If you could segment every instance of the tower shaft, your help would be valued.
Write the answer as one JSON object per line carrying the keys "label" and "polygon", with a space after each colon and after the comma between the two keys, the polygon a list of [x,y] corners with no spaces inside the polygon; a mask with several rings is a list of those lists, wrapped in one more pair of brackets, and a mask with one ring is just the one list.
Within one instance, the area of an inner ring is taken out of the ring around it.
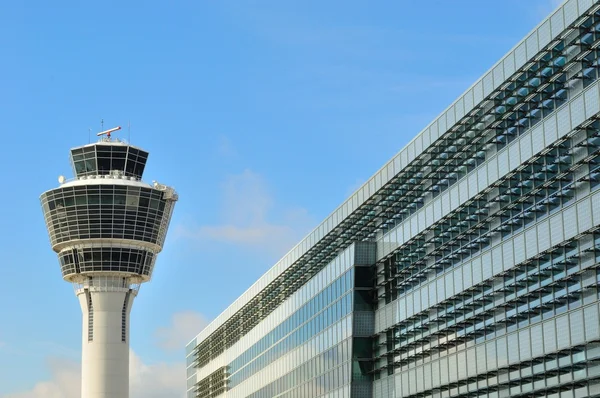
{"label": "tower shaft", "polygon": [[123,281],[108,280],[104,277],[89,278],[88,283],[76,291],[82,311],[82,398],[127,398],[129,394],[129,321],[131,307],[137,291],[131,288],[127,282],[126,278],[117,278]]}

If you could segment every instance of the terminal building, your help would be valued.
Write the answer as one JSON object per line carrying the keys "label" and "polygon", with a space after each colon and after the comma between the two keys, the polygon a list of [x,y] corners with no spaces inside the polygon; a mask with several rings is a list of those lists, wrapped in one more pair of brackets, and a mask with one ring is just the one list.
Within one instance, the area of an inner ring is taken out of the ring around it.
{"label": "terminal building", "polygon": [[600,397],[600,64],[600,4],[596,0],[568,0],[509,52],[369,180],[187,345],[187,398],[227,397],[275,398],[492,397]]}

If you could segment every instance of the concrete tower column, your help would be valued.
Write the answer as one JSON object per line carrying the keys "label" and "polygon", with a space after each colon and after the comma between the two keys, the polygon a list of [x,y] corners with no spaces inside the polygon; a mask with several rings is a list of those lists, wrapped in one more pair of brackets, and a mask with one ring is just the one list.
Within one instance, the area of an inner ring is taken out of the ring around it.
{"label": "concrete tower column", "polygon": [[[88,285],[76,291],[82,311],[82,397],[89,398],[127,398],[129,394],[129,322],[131,307],[137,291],[128,287],[106,286],[92,286]],[[91,280],[98,281],[98,277]]]}

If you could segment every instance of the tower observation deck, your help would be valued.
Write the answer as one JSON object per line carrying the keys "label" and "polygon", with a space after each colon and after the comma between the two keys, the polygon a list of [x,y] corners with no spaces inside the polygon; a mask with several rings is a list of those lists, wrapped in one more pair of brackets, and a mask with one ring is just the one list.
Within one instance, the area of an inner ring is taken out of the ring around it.
{"label": "tower observation deck", "polygon": [[126,398],[129,394],[129,316],[133,301],[137,294],[141,283],[150,280],[156,259],[163,246],[175,203],[178,197],[174,189],[155,182],[151,185],[141,181],[148,156],[148,152],[109,137],[114,129],[98,134],[103,136],[99,142],[71,149],[71,160],[75,178],[69,181],[59,177],[60,186],[41,194],[41,202],[52,248],[58,255],[63,278],[74,285],[83,315],[82,342],[82,398]]}

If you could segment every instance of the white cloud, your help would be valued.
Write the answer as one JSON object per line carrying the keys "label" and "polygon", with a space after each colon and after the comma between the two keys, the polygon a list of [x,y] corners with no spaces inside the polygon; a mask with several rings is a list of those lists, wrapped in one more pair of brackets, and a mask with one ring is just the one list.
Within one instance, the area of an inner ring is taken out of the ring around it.
{"label": "white cloud", "polygon": [[1,398],[38,398],[42,397],[47,398],[76,398],[80,397],[81,376],[80,363],[70,359],[58,358],[50,357],[47,362],[47,366],[51,374],[52,380],[39,382],[34,386],[32,390],[20,393],[6,395],[2,395]]}
{"label": "white cloud", "polygon": [[[240,174],[228,176],[222,187],[222,223],[215,225],[207,225],[197,226],[181,225],[175,228],[175,235],[205,243],[218,242],[243,246],[267,252],[277,256],[282,255],[297,243],[301,237],[307,233],[314,224],[314,220],[304,208],[288,208],[278,212],[275,209],[273,198],[262,176],[247,169]],[[277,217],[276,222],[270,220]]]}
{"label": "white cloud", "polygon": [[[186,388],[185,363],[166,363],[146,364],[130,349],[130,398],[184,398]],[[60,358],[49,358],[47,365],[51,375],[51,380],[39,382],[29,391],[14,394],[0,395],[1,398],[79,398],[81,394],[81,363],[75,360]]]}
{"label": "white cloud", "polygon": [[[183,356],[181,362],[160,362],[147,364],[134,352],[130,350],[129,374],[130,378],[130,398],[184,398],[186,391],[186,371]],[[81,394],[81,360],[63,357],[50,356],[47,361],[46,366],[51,376],[50,380],[38,382],[31,390],[7,395],[0,394],[0,398],[79,398]],[[176,348],[183,350],[185,344],[207,324],[207,320],[201,314],[191,311],[173,313],[170,326],[158,329],[156,333],[159,347],[169,350]]]}
{"label": "white cloud", "polygon": [[130,398],[184,398],[186,393],[186,371],[184,362],[170,363],[161,362],[154,364],[144,364],[138,356],[132,351],[130,351]]}
{"label": "white cloud", "polygon": [[271,196],[268,191],[264,179],[258,174],[246,169],[241,174],[233,175],[229,175],[222,186],[223,192],[223,205],[224,203],[223,215],[226,222],[235,222],[241,225],[250,225],[262,222],[265,220],[267,213],[273,202]]}
{"label": "white cloud", "polygon": [[193,311],[186,311],[173,314],[171,320],[171,324],[167,327],[157,329],[156,335],[159,347],[160,347],[166,350],[183,350],[186,344],[203,329],[207,326],[208,322],[205,317],[198,313]]}

